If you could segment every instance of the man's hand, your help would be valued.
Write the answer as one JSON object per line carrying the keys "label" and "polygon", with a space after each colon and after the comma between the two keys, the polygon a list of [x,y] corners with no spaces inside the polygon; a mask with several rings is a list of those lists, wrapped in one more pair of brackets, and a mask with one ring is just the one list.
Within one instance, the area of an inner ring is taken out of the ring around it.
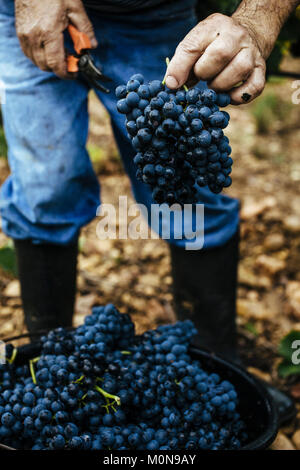
{"label": "man's hand", "polygon": [[177,48],[175,54],[168,67],[166,74],[166,85],[173,89],[180,87],[188,80],[195,84],[201,79],[209,82],[210,86],[218,91],[229,91],[233,104],[240,104],[251,101],[262,92],[265,84],[265,61],[271,53],[281,28],[292,11],[300,4],[300,0],[242,0],[236,12],[230,17],[219,14],[214,14],[198,24],[183,40]]}
{"label": "man's hand", "polygon": [[261,44],[252,31],[235,19],[221,14],[213,14],[193,28],[178,46],[174,55],[168,67],[166,75],[166,85],[171,88],[177,88],[183,85],[187,81],[194,84],[200,80],[209,81],[209,86],[218,91],[229,91],[233,104],[242,104],[255,98],[263,91],[265,84],[265,74],[266,66]]}
{"label": "man's hand", "polygon": [[51,71],[61,78],[71,78],[67,71],[63,32],[71,22],[79,31],[87,34],[91,41],[92,47],[97,47],[97,41],[95,37],[92,25],[86,13],[81,0],[15,0],[16,20],[16,28],[23,52],[43,71]]}

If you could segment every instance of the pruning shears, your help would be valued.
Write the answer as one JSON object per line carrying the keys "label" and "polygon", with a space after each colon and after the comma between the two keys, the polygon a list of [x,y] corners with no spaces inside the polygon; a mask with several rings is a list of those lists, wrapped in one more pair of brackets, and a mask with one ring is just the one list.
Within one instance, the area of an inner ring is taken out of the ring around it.
{"label": "pruning shears", "polygon": [[73,42],[74,46],[75,54],[69,54],[67,57],[67,68],[69,73],[76,73],[80,72],[87,82],[94,88],[103,92],[107,93],[111,92],[100,82],[108,82],[112,80],[109,77],[103,74],[100,68],[96,66],[91,54],[91,43],[89,38],[86,34],[79,31],[71,23],[68,27],[68,31]]}

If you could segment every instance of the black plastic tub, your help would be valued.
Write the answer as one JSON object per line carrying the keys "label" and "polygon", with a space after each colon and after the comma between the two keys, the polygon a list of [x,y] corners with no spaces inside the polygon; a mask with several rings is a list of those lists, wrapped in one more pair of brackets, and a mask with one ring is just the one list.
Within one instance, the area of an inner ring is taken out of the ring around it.
{"label": "black plastic tub", "polygon": [[[236,388],[239,398],[239,403],[238,410],[242,418],[246,424],[249,440],[240,450],[262,450],[267,449],[274,440],[278,431],[279,425],[277,412],[272,399],[263,385],[255,378],[240,367],[217,356],[203,350],[191,348],[190,353],[193,358],[199,360],[205,370],[219,374],[225,380],[229,380]],[[40,352],[40,344],[37,342],[18,347],[18,353],[16,357],[16,364],[23,364],[34,357],[38,356]],[[0,444],[0,450],[16,450],[1,444]]]}

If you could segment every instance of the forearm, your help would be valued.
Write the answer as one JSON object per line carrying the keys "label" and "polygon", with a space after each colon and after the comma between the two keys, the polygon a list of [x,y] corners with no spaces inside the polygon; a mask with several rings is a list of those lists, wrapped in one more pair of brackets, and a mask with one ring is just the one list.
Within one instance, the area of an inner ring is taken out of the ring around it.
{"label": "forearm", "polygon": [[242,24],[248,28],[256,38],[260,46],[262,55],[266,59],[270,54],[282,27],[285,22],[294,9],[300,4],[300,0],[243,0],[236,11],[232,16]]}

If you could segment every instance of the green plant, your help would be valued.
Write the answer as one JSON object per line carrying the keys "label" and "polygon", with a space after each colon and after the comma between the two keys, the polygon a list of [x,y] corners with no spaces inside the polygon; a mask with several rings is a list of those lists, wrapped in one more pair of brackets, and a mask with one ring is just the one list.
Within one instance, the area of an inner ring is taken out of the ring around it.
{"label": "green plant", "polygon": [[258,337],[259,335],[259,333],[254,323],[250,322],[247,322],[244,326],[245,330],[253,335],[253,336]]}
{"label": "green plant", "polygon": [[279,97],[273,93],[266,93],[255,101],[251,109],[253,115],[256,123],[257,132],[261,134],[265,134],[269,133],[272,129],[275,121],[275,119],[284,122],[290,114],[291,104],[283,100]]}
{"label": "green plant", "polygon": [[0,269],[4,272],[14,277],[18,276],[17,275],[17,265],[15,252],[13,243],[10,239],[5,245],[0,248]]}
{"label": "green plant", "polygon": [[283,360],[278,366],[278,373],[281,378],[286,378],[292,375],[300,375],[300,362],[298,365],[297,363],[300,359],[299,355],[300,347],[300,331],[293,330],[284,337],[281,341],[279,345],[278,351]]}
{"label": "green plant", "polygon": [[4,133],[3,126],[1,111],[1,108],[0,110],[0,157],[7,157],[7,145]]}
{"label": "green plant", "polygon": [[119,153],[112,148],[103,148],[102,146],[96,145],[93,143],[88,143],[87,149],[88,151],[96,173],[102,172],[106,168],[108,163],[111,162],[120,163],[120,158]]}

